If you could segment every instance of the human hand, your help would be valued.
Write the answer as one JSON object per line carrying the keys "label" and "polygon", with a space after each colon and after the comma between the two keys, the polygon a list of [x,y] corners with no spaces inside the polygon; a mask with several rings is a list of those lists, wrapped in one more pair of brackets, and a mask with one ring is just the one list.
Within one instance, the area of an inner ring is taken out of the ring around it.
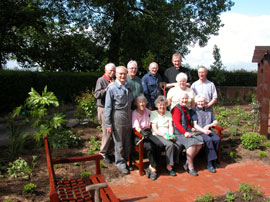
{"label": "human hand", "polygon": [[209,135],[211,132],[211,130],[204,130],[204,134]]}
{"label": "human hand", "polygon": [[191,134],[188,132],[187,132],[183,135],[188,138],[189,137],[191,137]]}
{"label": "human hand", "polygon": [[209,125],[207,125],[202,128],[205,130],[209,130],[210,126],[209,128]]}
{"label": "human hand", "polygon": [[194,128],[192,128],[191,131],[194,132],[197,130]]}
{"label": "human hand", "polygon": [[110,133],[111,134],[112,132],[112,128],[108,128],[106,129],[107,133]]}
{"label": "human hand", "polygon": [[160,82],[160,87],[163,89],[167,88],[166,87],[166,82]]}

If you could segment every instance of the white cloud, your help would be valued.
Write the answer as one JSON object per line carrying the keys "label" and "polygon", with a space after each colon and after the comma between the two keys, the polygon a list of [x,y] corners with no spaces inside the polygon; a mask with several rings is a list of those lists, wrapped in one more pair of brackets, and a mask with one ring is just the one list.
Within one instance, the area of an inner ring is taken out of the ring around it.
{"label": "white cloud", "polygon": [[227,70],[244,69],[251,71],[257,69],[257,63],[251,63],[255,47],[256,46],[270,46],[270,28],[268,25],[270,21],[270,15],[256,16],[250,17],[250,16],[234,13],[225,13],[220,16],[225,27],[220,28],[219,35],[211,37],[206,47],[201,48],[197,45],[193,48],[191,48],[191,52],[185,59],[182,63],[188,63],[192,67],[196,67],[199,65],[203,65],[209,67],[214,61],[212,51],[213,53],[213,46],[216,44],[220,50],[221,58],[222,62],[227,68]]}

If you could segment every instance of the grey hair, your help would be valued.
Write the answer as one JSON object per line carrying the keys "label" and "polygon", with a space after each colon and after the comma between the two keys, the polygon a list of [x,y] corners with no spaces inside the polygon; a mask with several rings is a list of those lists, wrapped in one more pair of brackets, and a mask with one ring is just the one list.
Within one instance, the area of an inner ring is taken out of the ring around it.
{"label": "grey hair", "polygon": [[144,104],[147,104],[147,100],[145,96],[143,95],[145,94],[140,94],[136,99],[136,103],[135,103],[137,107],[137,104],[138,100],[142,100],[146,103]]}
{"label": "grey hair", "polygon": [[166,107],[168,104],[168,102],[165,96],[159,95],[161,96],[158,96],[154,103],[156,107],[157,107],[160,102],[165,102]]}
{"label": "grey hair", "polygon": [[204,66],[199,66],[198,70],[202,68],[206,70],[206,73],[208,71],[206,67]]}
{"label": "grey hair", "polygon": [[127,65],[127,69],[129,69],[132,64],[135,64],[138,69],[137,64],[138,63],[134,60],[130,60]]}
{"label": "grey hair", "polygon": [[195,101],[197,104],[198,100],[203,98],[204,100],[205,101],[206,101],[206,97],[202,94],[198,94],[197,96],[196,94]]}
{"label": "grey hair", "polygon": [[105,70],[107,70],[108,71],[110,67],[114,67],[115,69],[115,64],[113,63],[109,63],[105,65]]}
{"label": "grey hair", "polygon": [[188,77],[186,76],[188,75],[182,72],[181,71],[178,75],[177,73],[176,80],[177,82],[181,80],[182,78],[186,80],[187,82]]}
{"label": "grey hair", "polygon": [[127,70],[125,66],[117,66],[116,69],[117,74],[120,70],[121,69],[123,68],[123,70],[124,68],[127,73]]}

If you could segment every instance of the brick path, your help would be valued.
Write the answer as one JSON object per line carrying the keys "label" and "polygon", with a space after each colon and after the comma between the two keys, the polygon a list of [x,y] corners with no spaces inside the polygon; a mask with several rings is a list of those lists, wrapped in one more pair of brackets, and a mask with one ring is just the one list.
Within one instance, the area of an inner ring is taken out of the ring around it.
{"label": "brick path", "polygon": [[246,162],[228,165],[221,163],[220,168],[217,169],[217,173],[211,173],[206,169],[202,169],[198,171],[199,176],[197,177],[191,176],[182,169],[178,172],[176,177],[169,176],[165,171],[161,171],[160,175],[156,181],[153,181],[145,176],[139,176],[138,171],[136,170],[132,171],[131,174],[126,176],[120,180],[111,183],[110,186],[115,194],[121,201],[130,202],[140,201],[141,202],[154,202],[152,201],[161,202],[192,202],[199,196],[210,192],[214,195],[221,195],[229,191],[237,191],[240,183],[245,183],[257,185],[261,187],[261,191],[265,196],[270,196],[270,166],[256,161]]}

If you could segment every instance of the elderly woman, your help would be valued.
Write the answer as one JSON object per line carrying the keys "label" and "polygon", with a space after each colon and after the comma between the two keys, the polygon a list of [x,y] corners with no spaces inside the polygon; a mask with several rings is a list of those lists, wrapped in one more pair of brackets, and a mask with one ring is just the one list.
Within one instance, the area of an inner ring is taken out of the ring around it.
{"label": "elderly woman", "polygon": [[194,102],[195,96],[195,94],[193,90],[187,87],[187,80],[188,78],[186,74],[182,72],[178,74],[177,75],[176,77],[177,85],[169,90],[167,96],[169,106],[170,105],[171,105],[170,109],[172,110],[174,106],[178,104],[179,100],[180,94],[184,92],[188,94],[189,97],[187,105],[188,108],[191,108],[195,106]]}
{"label": "elderly woman", "polygon": [[210,129],[218,124],[217,120],[214,118],[212,110],[208,108],[205,108],[206,102],[206,98],[203,94],[199,94],[195,97],[195,101],[197,105],[195,109],[196,115],[195,113],[192,117],[194,126],[196,130],[202,132],[201,136],[203,139],[205,146],[205,150],[207,158],[207,168],[210,172],[215,173],[216,171],[215,166],[215,162],[217,159],[217,153],[219,146],[220,142],[220,138],[213,132]]}
{"label": "elderly woman", "polygon": [[[140,94],[136,99],[136,104],[137,108],[132,113],[132,128],[135,128],[134,129],[142,134],[144,138],[143,147],[147,153],[147,157],[149,158],[150,164],[146,171],[146,173],[147,177],[153,179],[151,180],[156,180],[157,178],[157,168],[158,160],[161,154],[161,150],[162,150],[164,146],[163,145],[156,136],[152,135],[150,121],[150,117],[149,117],[151,112],[150,110],[146,108],[147,101],[146,97],[142,94]],[[135,145],[139,141],[139,137],[135,136]]]}
{"label": "elderly woman", "polygon": [[175,143],[175,136],[173,135],[174,131],[173,129],[171,113],[166,110],[167,105],[167,101],[166,97],[162,96],[159,96],[155,101],[155,105],[157,108],[157,110],[152,112],[150,116],[150,120],[152,125],[153,136],[154,134],[162,143],[165,147],[166,160],[167,166],[167,172],[168,172],[170,176],[176,176],[176,174],[174,170],[173,169],[174,163],[179,163],[179,156],[180,146]]}
{"label": "elderly woman", "polygon": [[194,176],[198,175],[195,169],[194,170],[194,165],[193,161],[195,157],[201,148],[202,148],[203,140],[201,136],[193,136],[191,132],[196,130],[192,127],[192,122],[190,113],[188,107],[187,109],[188,99],[188,94],[184,92],[182,92],[179,97],[179,102],[172,110],[173,125],[174,127],[176,139],[176,143],[179,145],[184,145],[184,146],[186,150],[186,156],[187,160],[185,164],[184,165],[184,169],[190,174]]}

